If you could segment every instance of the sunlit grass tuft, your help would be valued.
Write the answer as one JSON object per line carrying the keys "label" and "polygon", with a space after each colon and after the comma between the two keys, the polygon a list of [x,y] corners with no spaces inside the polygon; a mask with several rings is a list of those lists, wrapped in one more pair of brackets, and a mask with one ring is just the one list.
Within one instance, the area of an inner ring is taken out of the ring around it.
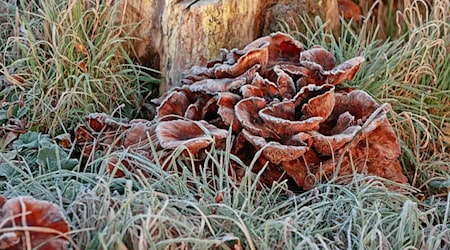
{"label": "sunlit grass tuft", "polygon": [[145,96],[154,89],[158,81],[149,74],[154,71],[135,64],[127,53],[126,47],[133,38],[126,35],[134,29],[132,24],[125,25],[120,23],[120,4],[107,1],[72,1],[44,0],[27,3],[18,1],[18,5],[0,1],[1,9],[9,10],[0,17],[7,21],[1,24],[3,28],[0,40],[0,71],[4,76],[0,81],[1,86],[0,99],[12,107],[9,112],[17,118],[27,117],[30,129],[47,132],[53,135],[64,130],[69,131],[78,123],[82,121],[83,116],[92,112],[101,112],[112,113],[119,107],[123,117],[134,116],[139,107],[143,104]]}

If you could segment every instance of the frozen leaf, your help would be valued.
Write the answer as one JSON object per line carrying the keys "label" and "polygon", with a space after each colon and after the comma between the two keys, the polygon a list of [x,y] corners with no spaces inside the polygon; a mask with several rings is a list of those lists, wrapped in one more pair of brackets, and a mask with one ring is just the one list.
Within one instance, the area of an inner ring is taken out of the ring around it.
{"label": "frozen leaf", "polygon": [[53,145],[47,147],[43,147],[39,149],[37,156],[37,163],[42,166],[49,170],[66,169],[70,170],[74,168],[78,163],[78,159],[69,158],[68,154],[57,145],[53,143]]}

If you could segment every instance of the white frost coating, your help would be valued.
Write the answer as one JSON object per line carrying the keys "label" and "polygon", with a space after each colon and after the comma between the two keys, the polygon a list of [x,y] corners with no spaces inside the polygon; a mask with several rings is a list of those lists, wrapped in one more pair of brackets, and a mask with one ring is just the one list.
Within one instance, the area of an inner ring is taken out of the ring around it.
{"label": "white frost coating", "polygon": [[191,85],[189,85],[189,89],[193,92],[204,92],[208,94],[216,94],[220,92],[230,91],[231,90],[236,89],[240,87],[246,83],[246,80],[243,78],[224,78],[220,79],[207,79],[196,82]]}
{"label": "white frost coating", "polygon": [[[202,145],[203,148],[212,143],[216,139],[221,139],[226,138],[228,134],[228,130],[219,129],[213,125],[209,124],[204,121],[197,122],[180,120],[176,120],[174,121],[170,121],[160,122],[156,128],[155,131],[158,141],[162,147],[168,149],[172,149],[177,147],[181,145]],[[184,127],[193,126],[192,134],[175,133],[171,132],[171,127],[176,131],[180,131],[179,126]]]}

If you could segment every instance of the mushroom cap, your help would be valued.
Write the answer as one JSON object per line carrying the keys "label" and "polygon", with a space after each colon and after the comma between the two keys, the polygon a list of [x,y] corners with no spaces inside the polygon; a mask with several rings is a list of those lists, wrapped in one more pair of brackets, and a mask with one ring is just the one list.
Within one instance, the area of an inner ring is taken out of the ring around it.
{"label": "mushroom cap", "polygon": [[[210,67],[194,66],[188,70],[184,72],[184,77],[182,78],[194,81],[197,81],[202,80],[208,78],[213,78],[214,76],[214,72],[212,68]],[[221,60],[217,61],[220,62],[220,61]]]}
{"label": "mushroom cap", "polygon": [[243,78],[223,78],[221,79],[207,79],[193,83],[190,87],[191,91],[196,92],[204,92],[208,94],[218,94],[219,92],[230,91],[234,89],[236,89],[240,87],[246,83],[246,80]]}
{"label": "mushroom cap", "polygon": [[237,102],[241,100],[241,96],[228,92],[219,93],[218,97],[217,104],[219,107],[217,113],[219,114],[223,121],[226,126],[232,126],[232,130],[237,133],[241,130],[241,125],[239,121],[236,117],[234,107],[235,106]]}
{"label": "mushroom cap", "polygon": [[337,153],[342,147],[353,140],[357,133],[361,128],[360,126],[352,126],[337,134],[327,136],[320,133],[316,131],[311,131],[309,132],[312,137],[312,145],[317,152],[323,155],[330,156]]}
{"label": "mushroom cap", "polygon": [[[64,215],[59,207],[52,203],[46,201],[38,200],[32,197],[24,196],[19,196],[6,201],[0,211],[0,225],[4,228],[17,226],[30,227],[39,227],[46,229],[54,230],[54,233],[50,233],[46,231],[36,231],[30,230],[29,233],[32,247],[40,246],[43,249],[67,249],[68,241],[69,225],[65,219]],[[21,231],[12,231],[11,233],[5,236],[5,234],[0,234],[0,238],[13,239],[10,243],[14,245],[6,246],[10,249],[26,249],[25,234]],[[63,236],[59,234],[65,234]]]}
{"label": "mushroom cap", "polygon": [[162,118],[167,119],[168,117],[166,116],[184,116],[185,113],[190,103],[187,97],[183,92],[175,91],[169,94],[164,100],[158,108],[157,111],[157,118],[162,119]]}
{"label": "mushroom cap", "polygon": [[400,156],[401,152],[400,145],[397,140],[395,133],[392,128],[386,116],[386,113],[383,111],[375,115],[374,119],[370,121],[370,122],[367,126],[363,126],[357,145],[351,149],[351,154],[362,158],[381,159],[396,159]]}
{"label": "mushroom cap", "polygon": [[247,45],[243,50],[244,51],[251,50],[265,46],[268,44],[269,60],[270,63],[273,63],[281,61],[286,61],[293,62],[298,61],[300,54],[303,50],[302,44],[293,38],[289,35],[280,32],[276,32],[271,34],[271,35],[259,38]]}
{"label": "mushroom cap", "polygon": [[341,83],[346,80],[351,81],[359,70],[361,64],[365,61],[364,57],[359,56],[348,60],[328,71],[323,72],[325,73],[323,74],[327,76],[328,82],[330,84],[337,85]]}
{"label": "mushroom cap", "polygon": [[315,46],[315,47],[305,51],[300,54],[300,61],[308,61],[313,62],[318,64],[325,70],[330,70],[335,67],[336,63],[336,59],[335,58],[330,52],[323,48],[319,46]]}
{"label": "mushroom cap", "polygon": [[199,120],[203,119],[201,104],[201,102],[195,102],[197,103],[190,104],[187,108],[184,116],[186,119],[195,120]]}
{"label": "mushroom cap", "polygon": [[340,115],[346,112],[350,113],[354,118],[357,123],[361,124],[362,121],[366,121],[374,111],[378,109],[380,106],[372,97],[365,92],[360,90],[355,90],[348,93],[335,93],[335,105],[333,110],[331,114],[326,123],[332,122],[336,122],[339,116]]}
{"label": "mushroom cap", "polygon": [[156,128],[156,135],[162,148],[167,149],[174,149],[182,145],[186,147],[192,154],[196,154],[201,150],[209,146],[213,142],[218,143],[226,138],[228,134],[227,130],[220,129],[204,121],[173,120],[171,121],[160,121]]}
{"label": "mushroom cap", "polygon": [[259,115],[260,110],[266,107],[266,102],[263,98],[257,97],[251,97],[242,100],[237,103],[235,107],[235,113],[237,118],[241,124],[243,128],[244,128],[253,134],[261,136],[265,138],[280,138],[275,132],[271,130],[265,125],[263,121]]}
{"label": "mushroom cap", "polygon": [[[308,87],[308,86],[304,87],[300,92],[299,98],[304,93],[309,92],[312,97],[303,105],[301,109],[304,116],[309,117],[320,117],[324,119],[328,118],[332,112],[335,105],[334,90],[335,88],[331,85],[322,85],[318,88],[313,86]],[[302,90],[306,90],[303,93]]]}
{"label": "mushroom cap", "polygon": [[279,96],[280,96],[280,91],[277,85],[269,80],[264,78],[258,73],[256,73],[254,78],[250,85],[246,85],[242,86],[240,90],[244,98],[251,97],[261,97],[269,101]]}
{"label": "mushroom cap", "polygon": [[280,93],[283,98],[290,99],[296,94],[296,89],[295,84],[292,78],[285,72],[281,69],[279,65],[274,66],[274,72],[276,73],[277,77],[277,81],[276,83],[280,92]]}
{"label": "mushroom cap", "polygon": [[[337,154],[343,146],[352,141],[356,145],[361,138],[366,138],[371,131],[375,130],[380,122],[385,116],[385,112],[381,111],[377,119],[375,119],[369,124],[363,128],[361,127],[366,120],[376,111],[379,106],[369,95],[362,91],[353,91],[347,94],[335,94],[335,103],[333,111],[328,118],[323,124],[318,132],[314,131],[310,131],[310,133],[313,137],[313,146],[320,154],[328,155]],[[354,137],[360,132],[358,138]]]}
{"label": "mushroom cap", "polygon": [[283,137],[290,136],[299,133],[318,129],[320,123],[330,115],[333,109],[334,103],[334,87],[331,85],[323,85],[321,86],[309,85],[302,88],[298,94],[293,99],[274,104],[261,110],[258,114],[268,127]]}
{"label": "mushroom cap", "polygon": [[196,101],[188,106],[185,112],[184,117],[191,120],[203,120],[209,111],[210,112],[216,112],[217,110],[216,103],[217,97],[207,94],[198,94],[197,97]]}
{"label": "mushroom cap", "polygon": [[305,153],[309,148],[305,146],[283,145],[279,142],[273,141],[269,142],[262,137],[253,135],[244,129],[242,132],[243,136],[258,150],[263,149],[263,154],[267,160],[269,160],[271,163],[278,164],[285,161],[291,161],[297,159]]}
{"label": "mushroom cap", "polygon": [[291,136],[298,133],[318,129],[319,124],[324,119],[320,117],[311,117],[301,120],[296,117],[295,113],[296,107],[293,101],[284,101],[263,109],[259,113],[259,115],[266,125],[269,128],[274,131],[279,135],[283,137]]}
{"label": "mushroom cap", "polygon": [[111,117],[106,114],[102,113],[92,113],[86,116],[86,121],[89,126],[93,131],[98,132],[103,131],[101,130],[118,129],[121,127],[126,127],[127,125],[127,120],[120,120]]}
{"label": "mushroom cap", "polygon": [[313,75],[313,74],[310,69],[307,68],[301,65],[287,64],[283,64],[279,66],[280,69],[287,73],[292,77],[293,76],[308,77],[312,77]]}
{"label": "mushroom cap", "polygon": [[84,143],[92,142],[94,141],[94,137],[89,130],[86,125],[81,124],[77,126],[75,130],[75,137],[77,144],[82,145],[86,144]]}
{"label": "mushroom cap", "polygon": [[228,64],[218,64],[214,69],[215,78],[225,78],[236,77],[244,73],[249,69],[258,64],[264,68],[268,61],[268,57],[269,53],[268,49],[269,43],[264,43],[259,47],[252,50],[249,50],[243,55],[238,59],[236,63],[230,65]]}
{"label": "mushroom cap", "polygon": [[146,122],[135,122],[131,123],[130,128],[125,131],[125,137],[123,142],[123,146],[127,148],[131,147],[134,148],[144,147],[145,146],[152,142],[154,143],[156,142],[155,133],[156,127],[156,123]]}
{"label": "mushroom cap", "polygon": [[259,64],[253,66],[247,70],[242,74],[236,77],[224,78],[217,78],[205,79],[195,82],[188,86],[189,90],[195,93],[201,92],[212,95],[219,94],[217,93],[231,91],[239,88],[243,85],[248,83],[252,81],[255,75],[260,68]]}
{"label": "mushroom cap", "polygon": [[86,118],[86,120],[90,128],[92,128],[94,131],[99,132],[103,129],[105,129],[107,125],[106,126],[106,121],[107,117],[100,113],[91,113],[93,114],[89,114]]}

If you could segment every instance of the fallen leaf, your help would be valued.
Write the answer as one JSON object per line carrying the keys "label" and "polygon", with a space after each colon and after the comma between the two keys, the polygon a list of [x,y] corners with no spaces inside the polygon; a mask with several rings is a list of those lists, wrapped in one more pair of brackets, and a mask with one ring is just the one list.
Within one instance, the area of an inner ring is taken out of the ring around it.
{"label": "fallen leaf", "polygon": [[75,47],[76,51],[83,54],[87,56],[89,55],[87,50],[84,46],[84,45],[80,43],[76,43]]}
{"label": "fallen leaf", "polygon": [[450,124],[445,124],[442,130],[444,134],[444,136],[443,140],[449,145],[450,145]]}
{"label": "fallen leaf", "polygon": [[82,62],[81,61],[78,65],[82,72],[86,73],[87,72],[87,68],[86,63]]}
{"label": "fallen leaf", "polygon": [[214,198],[216,203],[221,203],[223,201],[224,197],[224,192],[222,191],[220,192],[218,192],[215,196]]}
{"label": "fallen leaf", "polygon": [[15,140],[18,138],[19,134],[18,132],[13,131],[9,131],[4,135],[0,141],[0,150],[3,151]]}
{"label": "fallen leaf", "polygon": [[58,145],[62,147],[62,148],[69,149],[72,147],[71,135],[68,133],[64,133],[66,134],[62,134],[55,137],[54,139],[58,144]]}

